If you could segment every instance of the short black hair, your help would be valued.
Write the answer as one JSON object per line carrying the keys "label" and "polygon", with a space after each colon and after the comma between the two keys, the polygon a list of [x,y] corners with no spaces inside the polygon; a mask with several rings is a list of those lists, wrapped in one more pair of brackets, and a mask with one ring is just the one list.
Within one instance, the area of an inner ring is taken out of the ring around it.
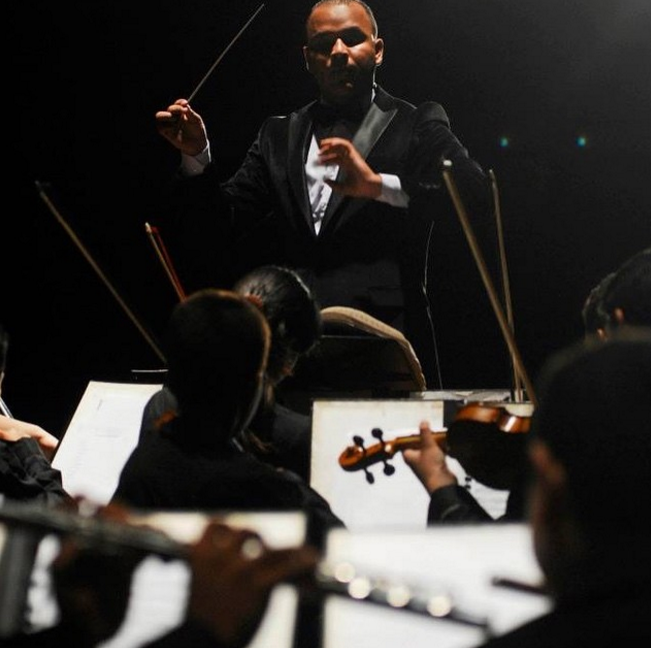
{"label": "short black hair", "polygon": [[264,265],[252,270],[235,283],[233,290],[241,295],[251,295],[260,299],[262,312],[267,319],[271,332],[271,344],[267,372],[272,379],[277,380],[281,377],[283,370],[287,363],[311,350],[322,335],[323,324],[320,307],[315,297],[298,273],[290,268],[277,265]]}
{"label": "short black hair", "polygon": [[610,319],[608,313],[604,307],[604,296],[609,285],[615,276],[615,272],[610,272],[602,278],[598,284],[591,289],[584,303],[581,313],[585,334],[596,334],[600,328],[604,330]]}
{"label": "short black hair", "polygon": [[318,0],[312,7],[306,23],[306,29],[307,27],[307,22],[309,22],[309,18],[314,10],[320,6],[329,4],[334,5],[343,5],[358,4],[363,8],[368,16],[372,26],[373,37],[377,37],[379,32],[378,28],[378,24],[373,11],[367,3],[362,0]]}
{"label": "short black hair", "polygon": [[651,326],[651,246],[637,253],[628,259],[615,271],[615,275],[608,284],[603,296],[603,306],[612,321],[614,309],[619,308],[623,310],[626,325]]}
{"label": "short black hair", "polygon": [[163,340],[168,372],[167,378],[168,386],[176,397],[182,416],[199,415],[209,409],[215,410],[216,426],[225,428],[238,419],[244,409],[248,409],[260,379],[266,367],[270,336],[268,324],[259,308],[242,296],[230,291],[209,288],[196,291],[174,307]]}

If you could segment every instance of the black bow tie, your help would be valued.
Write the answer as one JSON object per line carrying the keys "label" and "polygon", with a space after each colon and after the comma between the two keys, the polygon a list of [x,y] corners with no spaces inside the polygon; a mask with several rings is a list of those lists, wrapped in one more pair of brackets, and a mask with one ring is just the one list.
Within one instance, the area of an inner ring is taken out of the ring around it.
{"label": "black bow tie", "polygon": [[321,139],[325,137],[334,136],[345,137],[350,140],[361,123],[367,110],[358,104],[339,106],[328,105],[318,102],[313,105],[311,112],[317,138]]}
{"label": "black bow tie", "polygon": [[317,123],[325,125],[330,125],[338,121],[348,121],[354,123],[361,123],[368,108],[369,107],[363,107],[357,103],[349,105],[338,106],[325,104],[318,102],[313,105],[312,114],[313,120]]}

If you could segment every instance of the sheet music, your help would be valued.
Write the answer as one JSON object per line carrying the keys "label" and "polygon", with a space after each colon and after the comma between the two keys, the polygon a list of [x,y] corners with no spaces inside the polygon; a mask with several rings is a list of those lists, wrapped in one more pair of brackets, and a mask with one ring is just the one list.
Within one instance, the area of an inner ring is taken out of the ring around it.
{"label": "sheet music", "polygon": [[[333,564],[349,561],[360,574],[410,586],[413,591],[446,592],[457,607],[467,612],[486,618],[493,633],[501,634],[550,610],[550,601],[547,596],[516,592],[494,586],[491,582],[493,576],[507,577],[530,584],[540,584],[542,576],[532,550],[529,526],[525,524],[483,524],[445,525],[420,531],[353,531],[337,529],[330,532],[326,547],[326,559]],[[323,648],[397,648],[405,645],[406,636],[410,648],[471,648],[482,643],[487,637],[483,630],[449,621],[429,618],[401,610],[389,610],[372,605],[331,598],[326,604]]]}
{"label": "sheet music", "polygon": [[[375,427],[382,429],[384,441],[388,441],[396,437],[417,434],[421,420],[429,420],[432,430],[443,429],[443,401],[407,399],[387,400],[363,400],[315,400],[313,406],[313,420],[311,485],[328,500],[333,510],[351,530],[382,528],[422,528],[426,526],[429,497],[422,485],[404,462],[401,452],[396,453],[390,462],[396,469],[390,477],[383,473],[383,464],[379,463],[369,468],[374,477],[374,483],[368,483],[362,470],[351,472],[344,471],[338,464],[339,457],[346,447],[353,444],[353,436],[358,435],[363,438],[367,447],[377,442],[370,432]],[[462,485],[467,485],[475,498],[494,517],[500,517],[505,511],[508,492],[489,488],[474,480],[467,480],[467,474],[456,459],[448,458],[449,467]]]}
{"label": "sheet music", "polygon": [[64,488],[73,496],[83,496],[100,504],[107,504],[116,488],[121,470],[137,442],[144,408],[151,395],[161,389],[162,385],[153,384],[121,383],[90,381],[60,443],[51,465],[61,471]]}

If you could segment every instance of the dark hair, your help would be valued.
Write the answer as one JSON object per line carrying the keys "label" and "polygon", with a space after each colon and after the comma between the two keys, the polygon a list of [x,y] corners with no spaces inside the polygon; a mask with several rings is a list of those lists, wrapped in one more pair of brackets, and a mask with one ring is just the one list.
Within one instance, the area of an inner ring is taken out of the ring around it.
{"label": "dark hair", "polygon": [[604,329],[608,323],[609,319],[608,312],[604,309],[603,298],[609,284],[615,276],[615,272],[611,272],[604,276],[598,284],[591,289],[584,303],[581,313],[585,334],[595,334]]}
{"label": "dark hair", "polygon": [[614,312],[618,307],[623,311],[626,325],[651,326],[651,246],[629,258],[615,271],[615,275],[607,286],[603,298],[603,307],[612,322]]}
{"label": "dark hair", "polygon": [[266,265],[253,270],[237,281],[234,286],[234,291],[242,295],[251,295],[259,299],[262,311],[267,319],[271,332],[271,343],[267,373],[274,382],[280,380],[287,365],[292,364],[299,356],[308,352],[315,344],[321,335],[323,326],[319,305],[308,287],[295,270],[275,265]]}
{"label": "dark hair", "polygon": [[307,24],[314,10],[320,6],[325,5],[343,5],[358,4],[363,8],[368,16],[372,26],[373,37],[377,37],[379,32],[378,28],[378,24],[373,11],[368,4],[362,0],[320,0],[312,6],[306,24],[306,31],[307,29]]}
{"label": "dark hair", "polygon": [[249,409],[260,382],[260,378],[265,369],[269,344],[269,329],[264,317],[255,305],[233,292],[214,289],[203,289],[194,293],[174,307],[163,339],[168,371],[167,382],[177,399],[181,414],[186,417],[204,412],[209,408],[224,426],[229,426],[243,415],[245,409]]}
{"label": "dark hair", "polygon": [[651,330],[640,328],[621,331],[604,343],[582,342],[552,356],[543,367],[537,391],[539,403],[532,418],[531,438],[541,438],[566,470],[569,502],[572,514],[584,536],[592,542],[606,540],[614,534],[633,535],[646,532],[651,528]]}

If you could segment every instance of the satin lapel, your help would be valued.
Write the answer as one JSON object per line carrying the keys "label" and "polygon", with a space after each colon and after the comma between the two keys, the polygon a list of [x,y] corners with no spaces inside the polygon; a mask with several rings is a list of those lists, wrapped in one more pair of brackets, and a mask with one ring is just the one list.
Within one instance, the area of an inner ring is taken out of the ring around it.
{"label": "satin lapel", "polygon": [[287,153],[289,177],[289,182],[297,204],[300,208],[309,230],[314,234],[314,229],[305,176],[305,160],[310,141],[311,127],[311,120],[309,116],[309,106],[301,110],[291,114],[290,119],[288,138],[288,149]]}
{"label": "satin lapel", "polygon": [[[366,158],[397,112],[397,108],[393,107],[387,110],[381,109],[377,104],[373,103],[354,137],[352,142],[364,159]],[[345,197],[341,194],[333,192],[327,207],[322,228],[322,233],[326,230],[329,223],[332,219],[333,214],[338,210]],[[362,200],[347,200],[344,208],[346,215],[353,213],[366,202]]]}

